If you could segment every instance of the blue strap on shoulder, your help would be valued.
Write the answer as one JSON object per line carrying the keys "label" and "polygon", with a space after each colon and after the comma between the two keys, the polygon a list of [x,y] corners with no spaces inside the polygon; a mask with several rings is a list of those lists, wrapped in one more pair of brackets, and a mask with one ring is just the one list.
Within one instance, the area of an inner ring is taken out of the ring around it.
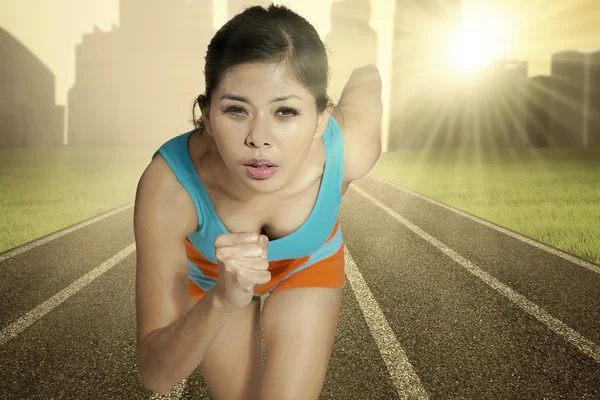
{"label": "blue strap on shoulder", "polygon": [[201,193],[194,178],[196,172],[191,162],[188,162],[189,158],[188,147],[188,138],[194,132],[193,130],[177,136],[164,143],[151,157],[155,157],[156,153],[160,153],[170,167],[177,179],[187,191],[194,202],[198,218],[198,229],[202,224],[202,222],[205,218],[202,204]]}

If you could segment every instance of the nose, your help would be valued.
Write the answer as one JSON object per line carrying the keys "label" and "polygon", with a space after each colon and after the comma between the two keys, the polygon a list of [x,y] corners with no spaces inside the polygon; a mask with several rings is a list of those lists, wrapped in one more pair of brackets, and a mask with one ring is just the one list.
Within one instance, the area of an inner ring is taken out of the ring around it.
{"label": "nose", "polygon": [[272,137],[270,133],[270,126],[267,124],[262,124],[256,123],[252,128],[246,139],[247,145],[258,148],[265,146],[266,147],[270,147],[272,144]]}

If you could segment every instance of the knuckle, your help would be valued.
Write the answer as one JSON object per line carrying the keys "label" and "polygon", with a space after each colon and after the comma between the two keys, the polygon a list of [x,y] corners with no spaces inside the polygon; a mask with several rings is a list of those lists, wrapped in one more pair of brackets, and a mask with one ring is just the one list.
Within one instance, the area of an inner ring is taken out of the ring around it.
{"label": "knuckle", "polygon": [[220,234],[216,236],[213,243],[215,247],[219,246],[220,242],[223,240],[224,234]]}
{"label": "knuckle", "polygon": [[226,248],[218,248],[215,252],[215,254],[216,258],[222,261],[224,260],[227,254]]}

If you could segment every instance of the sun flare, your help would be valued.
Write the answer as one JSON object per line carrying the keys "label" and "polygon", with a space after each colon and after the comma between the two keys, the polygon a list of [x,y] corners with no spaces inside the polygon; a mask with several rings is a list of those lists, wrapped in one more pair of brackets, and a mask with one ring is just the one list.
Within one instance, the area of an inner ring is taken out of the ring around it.
{"label": "sun flare", "polygon": [[462,20],[459,26],[448,33],[447,57],[455,72],[467,74],[476,72],[495,58],[503,56],[507,52],[510,41],[509,35],[510,21],[500,10],[489,5],[480,3],[471,5],[466,4],[462,16]]}

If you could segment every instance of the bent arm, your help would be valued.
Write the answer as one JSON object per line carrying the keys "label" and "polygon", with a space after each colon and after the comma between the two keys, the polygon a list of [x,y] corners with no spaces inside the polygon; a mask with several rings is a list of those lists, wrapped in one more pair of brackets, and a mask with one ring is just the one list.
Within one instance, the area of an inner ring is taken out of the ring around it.
{"label": "bent arm", "polygon": [[354,70],[344,88],[342,92],[339,104],[343,118],[344,148],[344,182],[349,183],[369,173],[377,161],[381,153],[381,125],[383,109],[382,98],[382,83],[379,71],[375,65],[370,64]]}
{"label": "bent arm", "polygon": [[185,238],[197,228],[197,216],[193,201],[174,176],[162,156],[156,156],[141,177],[136,194],[134,214],[134,228],[136,247],[136,296],[137,344],[140,380],[148,389],[164,394],[183,379],[191,375],[198,366],[230,314],[220,304],[213,291],[209,292],[191,308],[187,288],[188,273],[187,269],[188,261],[185,246]]}

